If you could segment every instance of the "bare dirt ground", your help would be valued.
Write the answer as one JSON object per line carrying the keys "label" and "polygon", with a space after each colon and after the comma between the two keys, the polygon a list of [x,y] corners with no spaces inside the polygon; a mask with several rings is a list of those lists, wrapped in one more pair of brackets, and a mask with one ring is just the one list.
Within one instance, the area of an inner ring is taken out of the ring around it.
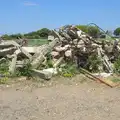
{"label": "bare dirt ground", "polygon": [[120,89],[118,88],[110,88],[102,84],[91,81],[87,81],[84,77],[80,81],[81,77],[79,76],[76,77],[72,79],[65,79],[59,78],[57,77],[52,80],[48,82],[42,82],[44,81],[38,82],[34,82],[30,80],[24,80],[23,78],[16,81],[7,85],[1,85],[0,88],[0,120],[120,120]]}

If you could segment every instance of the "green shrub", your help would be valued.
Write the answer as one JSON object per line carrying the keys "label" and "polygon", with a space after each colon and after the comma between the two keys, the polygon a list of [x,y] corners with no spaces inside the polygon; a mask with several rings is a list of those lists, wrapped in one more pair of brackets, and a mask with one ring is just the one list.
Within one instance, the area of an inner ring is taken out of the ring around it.
{"label": "green shrub", "polygon": [[67,77],[73,77],[76,73],[77,75],[78,71],[76,65],[72,63],[67,63],[69,64],[65,64],[64,68],[63,66],[61,72],[60,73],[62,76]]}
{"label": "green shrub", "polygon": [[100,31],[97,27],[93,26],[81,25],[80,25],[75,26],[84,32],[95,38],[98,37],[99,33],[100,35]]}
{"label": "green shrub", "polygon": [[119,36],[120,34],[120,27],[116,28],[114,31],[114,35]]}
{"label": "green shrub", "polygon": [[87,69],[91,72],[99,72],[99,66],[103,65],[102,64],[102,62],[99,57],[95,54],[96,55],[92,55],[88,57],[88,62],[87,60],[88,64],[88,68]]}
{"label": "green shrub", "polygon": [[1,76],[0,80],[0,84],[2,84],[6,83],[7,79],[8,81],[8,76],[10,76],[10,74],[8,70],[9,70],[9,61],[5,59],[4,59],[0,61],[0,72]]}
{"label": "green shrub", "polygon": [[114,63],[114,72],[118,74],[120,74],[120,57],[118,57],[118,58]]}
{"label": "green shrub", "polygon": [[32,77],[32,71],[31,64],[29,63],[25,65],[21,68],[17,69],[16,74],[16,76],[23,76]]}

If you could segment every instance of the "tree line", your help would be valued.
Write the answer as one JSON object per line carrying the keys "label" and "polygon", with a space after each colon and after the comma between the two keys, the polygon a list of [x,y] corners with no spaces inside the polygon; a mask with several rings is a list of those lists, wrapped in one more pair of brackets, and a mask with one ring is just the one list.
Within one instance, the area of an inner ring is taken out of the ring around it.
{"label": "tree line", "polygon": [[42,29],[28,33],[24,34],[19,34],[21,33],[17,34],[14,34],[10,35],[6,34],[0,37],[4,40],[9,40],[23,38],[30,39],[34,39],[47,38],[50,32],[50,30],[46,28],[42,28]]}
{"label": "tree line", "polygon": [[[23,38],[30,39],[34,39],[47,38],[51,31],[52,30],[50,30],[47,28],[42,28],[42,29],[28,33],[24,34],[19,34],[21,33],[17,34],[14,34],[10,35],[6,34],[2,36],[2,39],[7,40],[16,39]],[[105,35],[100,31],[100,29],[95,26],[80,25],[75,26],[80,29],[84,32],[95,38],[100,37]],[[115,32],[106,31],[106,34],[115,35],[116,36],[120,36],[120,27],[118,28],[117,28],[113,31]]]}

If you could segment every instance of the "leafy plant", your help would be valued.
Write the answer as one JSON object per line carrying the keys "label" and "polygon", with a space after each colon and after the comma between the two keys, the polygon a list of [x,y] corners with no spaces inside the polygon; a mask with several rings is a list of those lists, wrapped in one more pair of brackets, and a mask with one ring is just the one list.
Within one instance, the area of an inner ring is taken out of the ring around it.
{"label": "leafy plant", "polygon": [[52,68],[53,66],[52,59],[52,55],[51,57],[50,51],[46,56],[47,59],[46,64],[47,69],[48,68]]}
{"label": "leafy plant", "polygon": [[120,57],[118,57],[118,58],[114,63],[114,72],[120,74]]}
{"label": "leafy plant", "polygon": [[0,61],[0,84],[4,84],[8,79],[8,76],[10,76],[10,74],[8,70],[9,70],[9,61],[5,59],[4,59]]}
{"label": "leafy plant", "polygon": [[79,29],[93,37],[96,37],[94,38],[98,37],[98,36],[100,33],[100,31],[97,27],[93,26],[82,25],[78,25],[75,27],[79,28]]}
{"label": "leafy plant", "polygon": [[23,66],[23,67],[18,69],[16,75],[19,76],[24,76],[31,77],[32,75],[32,70],[31,72],[32,68],[31,70],[31,64],[29,63]]}
{"label": "leafy plant", "polygon": [[88,57],[88,62],[87,60],[88,64],[88,70],[91,72],[99,72],[99,66],[103,65],[102,64],[102,62],[99,57],[95,54],[96,55],[92,55]]}
{"label": "leafy plant", "polygon": [[69,63],[65,65],[62,69],[60,73],[62,76],[67,77],[72,77],[76,74],[78,73],[77,67],[72,63]]}
{"label": "leafy plant", "polygon": [[113,78],[112,81],[116,83],[116,82],[120,82],[120,78]]}

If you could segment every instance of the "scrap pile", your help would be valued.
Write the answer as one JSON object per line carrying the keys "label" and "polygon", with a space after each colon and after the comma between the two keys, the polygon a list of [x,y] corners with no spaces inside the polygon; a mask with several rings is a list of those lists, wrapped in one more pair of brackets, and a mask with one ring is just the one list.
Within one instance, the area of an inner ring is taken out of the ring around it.
{"label": "scrap pile", "polygon": [[[89,70],[93,70],[97,65],[97,69],[102,72],[112,73],[113,71],[113,64],[114,62],[118,57],[120,53],[120,48],[119,43],[117,40],[111,41],[107,41],[105,40],[99,41],[96,39],[94,39],[76,27],[71,25],[67,25],[57,30],[52,30],[50,35],[48,36],[49,44],[47,44],[37,47],[24,47],[14,41],[2,41],[0,45],[0,55],[1,61],[3,58],[9,60],[9,72],[12,74],[16,73],[15,71],[19,68],[21,68],[26,64],[30,63],[33,74],[36,74],[45,79],[49,79],[52,77],[53,71],[51,72],[48,70],[41,70],[39,69],[42,64],[46,64],[47,62],[47,56],[48,52],[50,54],[52,58],[51,58],[53,66],[53,68],[56,68],[64,62],[67,63],[67,62],[71,62],[75,63],[77,67],[81,67]],[[98,62],[93,62],[93,61],[97,61]]]}
{"label": "scrap pile", "polygon": [[[61,28],[57,31],[52,31],[52,36],[49,36],[49,40],[59,39],[59,43],[55,46],[52,52],[53,59],[57,59],[63,57],[66,62],[69,60],[71,60],[76,63],[78,67],[89,68],[89,70],[94,68],[91,67],[95,66],[95,65],[91,66],[92,62],[93,62],[96,60],[97,62],[93,63],[98,67],[98,70],[102,72],[104,71],[110,73],[114,72],[113,71],[113,68],[112,63],[117,59],[120,54],[120,49],[119,44],[117,40],[111,41],[104,40],[100,41],[94,39],[90,36],[85,33],[79,29],[77,27],[68,25],[63,28]],[[90,57],[92,61],[90,63]]]}

